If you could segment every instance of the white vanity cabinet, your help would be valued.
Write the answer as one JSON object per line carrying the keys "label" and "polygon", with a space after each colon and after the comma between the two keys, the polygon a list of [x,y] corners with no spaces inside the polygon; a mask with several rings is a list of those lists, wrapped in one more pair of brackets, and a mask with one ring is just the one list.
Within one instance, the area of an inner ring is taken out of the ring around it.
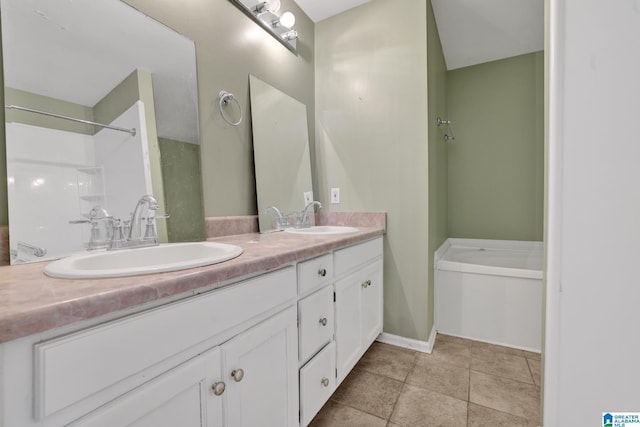
{"label": "white vanity cabinet", "polygon": [[223,383],[217,380],[222,379],[221,362],[221,352],[218,347],[202,354],[137,388],[99,409],[69,424],[70,427],[102,427],[125,426],[138,427],[175,426],[188,427],[223,426],[223,397],[215,398],[213,387]]}
{"label": "white vanity cabinet", "polygon": [[304,427],[309,423],[368,348],[382,331],[383,310],[382,237],[333,252],[330,258],[326,256],[298,263],[298,287],[302,297],[298,304],[300,360],[300,424]]}
{"label": "white vanity cabinet", "polygon": [[130,312],[49,331],[0,344],[0,427],[106,426],[165,427],[283,427],[306,426],[382,330],[382,236],[213,290],[134,313]]}
{"label": "white vanity cabinet", "polygon": [[298,426],[298,363],[296,302],[297,289],[295,268],[291,266],[219,289],[76,332],[60,336],[35,336],[3,344],[0,348],[0,372],[2,379],[0,422],[1,427],[130,425],[141,426],[205,426],[246,427],[263,425]]}
{"label": "white vanity cabinet", "polygon": [[296,407],[298,395],[296,364],[296,314],[294,308],[289,308],[242,333],[222,345],[205,352],[74,422],[69,426],[78,427],[108,427],[119,426],[146,427],[169,426],[192,427],[218,427],[227,426],[250,427],[259,425],[280,426],[296,426],[298,422]]}
{"label": "white vanity cabinet", "polygon": [[335,308],[336,316],[337,370],[337,384],[341,383],[370,345],[382,331],[382,261],[380,260],[340,280],[335,283],[336,301]]}

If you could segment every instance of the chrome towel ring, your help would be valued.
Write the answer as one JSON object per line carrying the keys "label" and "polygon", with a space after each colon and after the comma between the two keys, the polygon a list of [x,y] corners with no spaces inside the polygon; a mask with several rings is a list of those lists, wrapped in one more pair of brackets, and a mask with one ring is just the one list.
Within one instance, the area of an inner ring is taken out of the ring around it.
{"label": "chrome towel ring", "polygon": [[[228,124],[232,126],[238,126],[242,122],[243,118],[243,110],[241,105],[237,98],[231,93],[223,90],[219,92],[219,103],[218,103],[220,114],[224,121]],[[230,101],[235,101],[240,111],[240,118],[235,122],[230,121],[225,115],[223,110],[223,106],[229,105]]]}

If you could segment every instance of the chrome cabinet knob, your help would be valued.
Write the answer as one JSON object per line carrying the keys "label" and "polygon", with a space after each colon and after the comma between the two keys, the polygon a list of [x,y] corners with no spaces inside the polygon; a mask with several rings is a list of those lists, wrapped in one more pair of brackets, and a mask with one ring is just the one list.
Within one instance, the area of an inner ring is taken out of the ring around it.
{"label": "chrome cabinet knob", "polygon": [[212,388],[215,395],[217,396],[221,396],[224,392],[226,388],[226,384],[225,383],[220,381],[213,384]]}
{"label": "chrome cabinet knob", "polygon": [[322,326],[326,326],[328,322],[328,321],[326,317],[324,317],[320,319],[319,322]]}
{"label": "chrome cabinet knob", "polygon": [[322,277],[325,277],[327,273],[327,270],[323,268],[322,268],[318,270],[318,275]]}
{"label": "chrome cabinet knob", "polygon": [[368,288],[371,284],[371,280],[367,280],[363,282],[362,283],[362,287],[364,288]]}
{"label": "chrome cabinet knob", "polygon": [[325,387],[328,387],[329,385],[329,379],[325,377],[321,380],[321,384]]}
{"label": "chrome cabinet knob", "polygon": [[241,369],[235,369],[237,370],[233,370],[231,374],[232,378],[237,382],[241,382],[244,377],[244,371]]}

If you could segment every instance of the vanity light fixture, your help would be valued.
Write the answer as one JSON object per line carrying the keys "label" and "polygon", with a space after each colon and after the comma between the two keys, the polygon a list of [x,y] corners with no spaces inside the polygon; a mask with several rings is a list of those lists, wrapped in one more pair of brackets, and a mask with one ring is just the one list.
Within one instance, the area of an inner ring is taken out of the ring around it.
{"label": "vanity light fixture", "polygon": [[270,12],[274,14],[278,12],[280,8],[281,4],[280,0],[270,0],[257,4],[252,10],[253,13],[258,14],[264,13],[266,11]]}
{"label": "vanity light fixture", "polygon": [[277,13],[281,7],[280,0],[268,0],[256,3],[256,0],[229,0],[238,8],[282,44],[295,54],[298,34],[293,28],[296,20],[295,16],[292,12],[287,11],[279,15]]}

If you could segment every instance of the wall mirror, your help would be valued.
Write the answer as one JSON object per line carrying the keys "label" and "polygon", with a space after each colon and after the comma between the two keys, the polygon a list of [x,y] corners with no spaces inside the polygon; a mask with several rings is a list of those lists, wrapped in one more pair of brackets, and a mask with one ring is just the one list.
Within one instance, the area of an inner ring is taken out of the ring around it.
{"label": "wall mirror", "polygon": [[252,121],[257,200],[259,225],[261,232],[278,230],[277,213],[269,207],[276,207],[283,215],[302,210],[308,201],[313,200],[309,142],[306,105],[252,75],[250,79],[251,113]]}
{"label": "wall mirror", "polygon": [[[141,196],[162,189],[158,148],[158,139],[198,144],[198,122],[195,47],[194,42],[120,1],[83,2],[64,0],[0,0],[4,72],[10,244],[12,264],[58,258],[87,249],[92,241],[98,248],[108,236],[103,221],[89,221],[106,215],[127,219]],[[41,114],[32,110],[105,124],[108,128]],[[158,231],[161,238],[163,224],[158,220]],[[164,195],[153,194],[160,200]]]}

